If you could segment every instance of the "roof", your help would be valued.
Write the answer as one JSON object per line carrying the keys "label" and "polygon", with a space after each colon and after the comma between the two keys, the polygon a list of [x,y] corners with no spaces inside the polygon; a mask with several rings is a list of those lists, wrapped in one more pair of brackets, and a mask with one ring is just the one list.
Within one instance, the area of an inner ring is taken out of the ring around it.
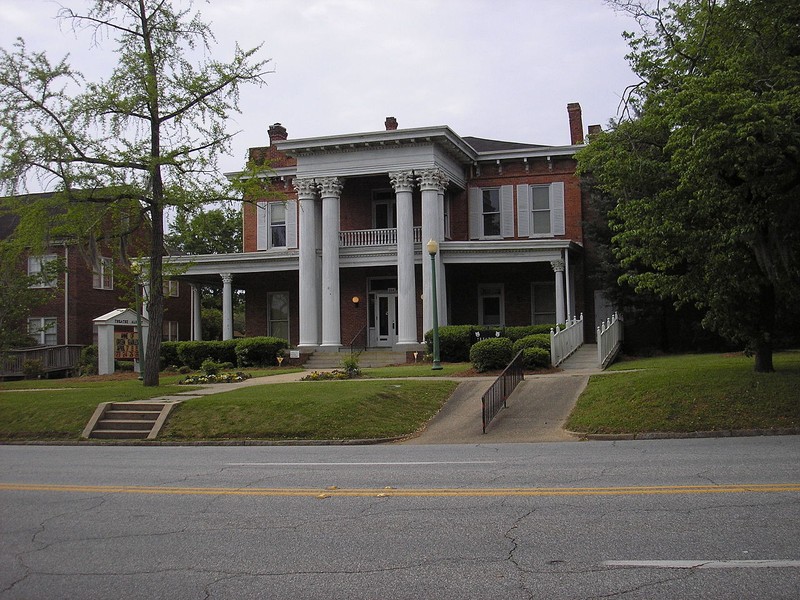
{"label": "roof", "polygon": [[542,145],[534,144],[511,142],[481,138],[470,136],[465,136],[461,138],[478,153],[509,150],[517,150],[541,148],[546,147]]}

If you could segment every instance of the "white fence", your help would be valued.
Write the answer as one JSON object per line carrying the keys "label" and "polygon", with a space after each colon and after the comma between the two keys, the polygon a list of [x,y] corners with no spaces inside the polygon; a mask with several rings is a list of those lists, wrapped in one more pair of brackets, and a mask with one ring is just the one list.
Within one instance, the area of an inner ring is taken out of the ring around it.
{"label": "white fence", "polygon": [[552,328],[550,334],[551,342],[551,365],[557,366],[578,349],[584,343],[583,322],[583,314],[578,318],[567,319],[565,326],[563,330],[557,325],[554,331]]}
{"label": "white fence", "polygon": [[[364,246],[397,245],[397,228],[383,229],[348,230],[339,232],[339,243],[340,247],[357,247]],[[420,244],[422,236],[422,228],[418,226],[413,228],[413,241]]]}
{"label": "white fence", "polygon": [[613,361],[621,346],[623,335],[623,323],[616,312],[609,318],[597,329],[598,364],[604,368]]}

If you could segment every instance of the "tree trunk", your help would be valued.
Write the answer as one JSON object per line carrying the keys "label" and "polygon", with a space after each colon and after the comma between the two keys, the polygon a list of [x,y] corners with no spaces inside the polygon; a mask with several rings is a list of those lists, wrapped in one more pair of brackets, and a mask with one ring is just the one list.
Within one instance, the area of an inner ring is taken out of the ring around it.
{"label": "tree trunk", "polygon": [[763,373],[774,372],[773,361],[773,336],[775,325],[775,290],[772,284],[765,284],[761,286],[759,295],[761,308],[760,319],[760,333],[759,337],[755,342],[755,364],[754,368],[755,372]]}
{"label": "tree trunk", "polygon": [[150,252],[150,285],[148,305],[149,329],[144,365],[143,382],[144,386],[158,386],[159,382],[161,341],[164,309],[163,280],[162,268],[163,264],[163,209],[154,203],[151,209],[152,223],[152,234]]}

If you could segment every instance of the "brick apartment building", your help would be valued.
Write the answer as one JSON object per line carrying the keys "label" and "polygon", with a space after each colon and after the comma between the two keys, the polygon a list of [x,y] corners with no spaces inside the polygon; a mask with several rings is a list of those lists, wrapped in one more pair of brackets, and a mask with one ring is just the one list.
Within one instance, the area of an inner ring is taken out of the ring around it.
{"label": "brick apartment building", "polygon": [[[432,262],[425,243],[436,240],[435,267],[439,324],[516,325],[563,322],[584,312],[588,329],[594,326],[594,293],[587,286],[583,226],[585,202],[575,168],[574,154],[584,143],[581,109],[577,103],[567,105],[571,145],[549,146],[459,136],[447,126],[400,129],[395,118],[389,117],[380,131],[292,140],[279,122],[269,128],[270,146],[250,149],[250,159],[270,166],[271,184],[284,198],[247,197],[243,212],[244,253],[173,259],[187,268],[181,278],[194,284],[223,286],[223,338],[232,337],[231,298],[233,288],[245,290],[247,335],[276,335],[307,351],[337,349],[348,346],[416,350],[433,324]],[[199,311],[193,310],[193,332],[199,338]]]}

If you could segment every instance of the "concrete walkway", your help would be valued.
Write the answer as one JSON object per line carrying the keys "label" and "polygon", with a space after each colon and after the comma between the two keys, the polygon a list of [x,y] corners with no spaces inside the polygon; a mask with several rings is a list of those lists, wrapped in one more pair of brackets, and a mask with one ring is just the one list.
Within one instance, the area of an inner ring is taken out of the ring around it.
{"label": "concrete walkway", "polygon": [[585,345],[561,365],[562,371],[554,374],[526,376],[507,400],[507,408],[501,410],[487,428],[486,434],[482,433],[482,396],[495,378],[481,378],[461,383],[454,394],[439,413],[430,421],[424,431],[403,443],[410,444],[463,444],[567,441],[577,439],[564,431],[563,426],[578,398],[585,388],[590,375],[603,372],[596,366],[596,345]]}

